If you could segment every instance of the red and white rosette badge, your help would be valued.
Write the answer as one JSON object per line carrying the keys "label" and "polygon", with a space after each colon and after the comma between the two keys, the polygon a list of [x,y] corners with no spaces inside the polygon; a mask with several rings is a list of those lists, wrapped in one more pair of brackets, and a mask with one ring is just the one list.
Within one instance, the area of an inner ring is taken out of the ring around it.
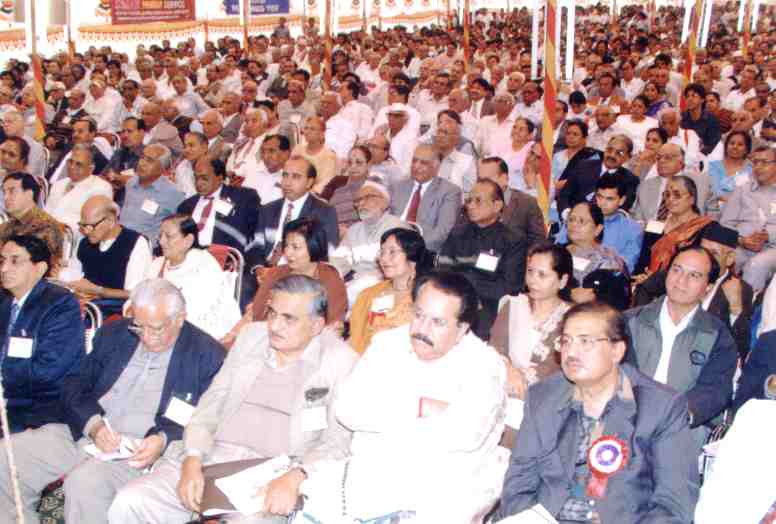
{"label": "red and white rosette badge", "polygon": [[591,472],[591,477],[587,486],[587,492],[588,496],[598,499],[603,498],[605,494],[609,477],[623,468],[627,463],[629,456],[629,451],[626,443],[622,440],[610,435],[605,435],[593,442],[588,453],[588,465]]}

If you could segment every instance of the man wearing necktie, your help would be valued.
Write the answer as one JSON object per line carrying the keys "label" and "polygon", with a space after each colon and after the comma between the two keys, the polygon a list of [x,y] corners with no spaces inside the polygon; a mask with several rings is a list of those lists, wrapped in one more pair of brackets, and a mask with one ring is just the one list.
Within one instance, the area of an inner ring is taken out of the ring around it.
{"label": "man wearing necktie", "polygon": [[45,241],[31,235],[13,235],[7,240],[0,251],[0,280],[7,293],[0,300],[0,331],[3,335],[1,361],[3,387],[7,405],[11,433],[38,427],[58,419],[62,383],[65,376],[76,369],[84,354],[84,331],[78,302],[73,293],[44,279],[51,266],[51,253]]}

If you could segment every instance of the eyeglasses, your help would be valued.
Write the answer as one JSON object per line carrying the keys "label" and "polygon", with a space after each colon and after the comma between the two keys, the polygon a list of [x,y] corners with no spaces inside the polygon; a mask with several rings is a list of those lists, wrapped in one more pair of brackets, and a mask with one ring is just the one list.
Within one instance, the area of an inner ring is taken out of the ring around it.
{"label": "eyeglasses", "polygon": [[679,191],[673,190],[675,191],[668,191],[668,190],[663,192],[663,196],[665,200],[670,198],[674,199],[678,199],[677,200],[689,195],[689,193],[683,193]]}
{"label": "eyeglasses", "polygon": [[79,222],[78,225],[79,229],[84,230],[82,231],[88,232],[92,231],[97,228],[100,224],[108,218],[107,216],[106,216],[96,222],[90,224],[88,223],[83,223]]}
{"label": "eyeglasses", "polygon": [[157,327],[153,326],[142,326],[133,322],[127,327],[127,330],[140,337],[147,331],[151,337],[157,338],[163,335],[168,326],[168,321],[165,321],[162,325]]}
{"label": "eyeglasses", "polygon": [[751,159],[751,163],[753,166],[766,165],[774,163],[776,163],[776,160],[755,159]]}
{"label": "eyeglasses", "polygon": [[610,154],[615,154],[618,156],[624,156],[628,153],[625,150],[619,149],[609,146],[608,145],[605,149],[605,153]]}
{"label": "eyeglasses", "polygon": [[583,352],[588,352],[592,350],[596,343],[605,341],[612,342],[616,342],[620,340],[607,337],[594,338],[593,336],[585,335],[572,336],[568,335],[561,335],[555,340],[554,345],[555,350],[560,352],[567,351],[574,343]]}

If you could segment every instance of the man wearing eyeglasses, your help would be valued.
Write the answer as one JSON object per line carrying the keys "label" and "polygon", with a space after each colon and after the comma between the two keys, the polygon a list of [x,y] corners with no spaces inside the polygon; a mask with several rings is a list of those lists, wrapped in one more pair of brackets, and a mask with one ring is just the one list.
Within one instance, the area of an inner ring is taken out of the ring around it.
{"label": "man wearing eyeglasses", "polygon": [[105,180],[94,175],[94,165],[92,149],[87,144],[77,144],[70,153],[67,162],[67,176],[53,183],[46,204],[45,211],[59,221],[69,226],[73,232],[78,232],[82,206],[93,196],[101,195],[109,199],[113,199],[113,191],[111,185]]}
{"label": "man wearing eyeglasses", "polygon": [[264,497],[263,514],[246,516],[236,521],[267,524],[286,523],[299,501],[301,484],[322,464],[345,457],[350,443],[351,432],[336,420],[333,405],[343,381],[356,363],[357,355],[336,333],[325,327],[326,291],[318,281],[303,275],[291,275],[274,282],[267,307],[267,321],[248,324],[242,330],[224,365],[192,414],[182,439],[169,447],[162,462],[148,475],[132,482],[119,492],[107,515],[110,524],[144,524],[150,522],[187,522],[192,513],[214,508],[212,496],[219,491],[212,481],[284,454],[292,459],[289,469],[271,480],[262,490]]}
{"label": "man wearing eyeglasses", "polygon": [[562,371],[531,387],[525,405],[525,416],[516,438],[495,521],[519,514],[530,514],[528,521],[546,521],[537,515],[534,506],[539,505],[559,522],[632,524],[638,522],[691,523],[698,492],[697,456],[687,450],[694,445],[687,421],[687,398],[659,384],[623,361],[629,339],[623,315],[606,303],[592,302],[574,306],[565,314],[555,348],[559,351]]}
{"label": "man wearing eyeglasses", "polygon": [[137,232],[122,226],[119,222],[119,207],[108,197],[99,195],[88,199],[81,210],[81,219],[78,226],[83,237],[78,245],[76,253],[82,268],[82,273],[77,279],[67,282],[67,286],[82,299],[95,301],[106,317],[121,311],[123,303],[129,296],[130,292],[143,278],[146,269],[152,261],[151,249],[147,240]]}
{"label": "man wearing eyeglasses", "polygon": [[504,195],[498,184],[490,180],[484,179],[477,182],[467,196],[465,208],[469,221],[454,228],[440,249],[437,263],[438,267],[447,267],[465,276],[472,284],[482,305],[476,326],[471,326],[475,333],[484,340],[488,340],[491,326],[497,315],[499,302],[502,296],[519,293],[524,284],[526,256],[528,241],[524,233],[510,229],[499,220],[504,207]]}
{"label": "man wearing eyeglasses", "polygon": [[692,170],[685,170],[685,154],[683,148],[670,142],[661,146],[656,156],[657,171],[659,176],[648,179],[639,184],[635,203],[631,212],[632,217],[646,226],[646,231],[658,234],[662,234],[668,214],[667,200],[668,196],[666,189],[670,180],[677,175],[686,175],[695,182],[697,190],[697,199],[695,203],[700,213],[705,214],[707,204],[711,194],[708,177]]}
{"label": "man wearing eyeglasses", "polygon": [[[154,465],[170,443],[180,440],[193,410],[221,367],[225,354],[218,342],[185,320],[186,310],[185,300],[178,289],[165,279],[146,280],[134,289],[131,298],[134,319],[122,319],[104,326],[95,335],[92,352],[63,381],[59,418],[42,427],[14,435],[13,448],[22,488],[21,494],[25,521],[38,522],[36,510],[41,490],[48,484],[65,475],[64,488],[66,500],[64,515],[67,521],[83,524],[104,523],[111,503],[120,487],[143,475],[144,471]],[[0,511],[2,515],[14,515],[14,498],[10,481],[5,476],[0,482]],[[107,452],[116,456],[111,460],[101,460],[91,455]],[[7,471],[7,460],[5,454],[0,458],[0,467]],[[32,345],[33,360],[40,349]],[[84,341],[82,334],[69,338]],[[91,446],[92,454],[85,450],[85,446]]]}
{"label": "man wearing eyeglasses", "polygon": [[698,447],[686,451],[697,457],[710,429],[706,427],[729,406],[733,390],[733,379],[738,354],[735,342],[726,323],[704,309],[703,302],[720,275],[720,267],[714,256],[703,247],[688,247],[678,252],[671,261],[666,278],[666,295],[644,306],[626,312],[632,344],[628,360],[636,364],[641,372],[670,387],[687,395],[689,420]]}
{"label": "man wearing eyeglasses", "polygon": [[737,254],[737,267],[743,270],[743,279],[750,284],[756,293],[765,289],[776,268],[776,150],[771,146],[757,146],[751,156],[754,180],[736,188],[725,205],[719,223],[738,231],[739,235]]}

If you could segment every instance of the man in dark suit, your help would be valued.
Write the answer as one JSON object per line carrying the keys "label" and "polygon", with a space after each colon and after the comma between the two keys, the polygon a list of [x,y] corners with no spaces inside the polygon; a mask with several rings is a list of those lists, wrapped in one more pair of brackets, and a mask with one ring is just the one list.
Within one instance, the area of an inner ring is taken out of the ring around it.
{"label": "man in dark suit", "polygon": [[[713,221],[700,232],[700,245],[711,253],[724,271],[714,283],[712,289],[703,300],[702,307],[727,325],[735,339],[740,358],[745,358],[750,348],[753,294],[751,286],[740,278],[730,269],[734,267],[738,237],[738,233],[734,230],[723,226]],[[636,306],[646,305],[666,293],[666,271],[657,271],[635,289],[634,301]]]}
{"label": "man in dark suit", "polygon": [[560,522],[596,522],[626,524],[645,522],[681,524],[691,522],[698,494],[697,456],[692,453],[692,436],[688,426],[686,397],[656,382],[622,361],[628,342],[624,319],[618,311],[604,303],[585,303],[574,307],[566,313],[556,348],[560,351],[562,371],[530,387],[523,419],[510,460],[495,521],[524,512],[539,504]]}
{"label": "man in dark suit", "polygon": [[509,187],[509,168],[505,161],[498,157],[489,157],[480,161],[478,179],[482,180],[486,179],[495,182],[504,192],[505,206],[501,212],[500,221],[509,228],[525,236],[528,241],[528,247],[536,242],[546,239],[546,233],[544,219],[535,197],[516,189]]}
{"label": "man in dark suit", "polygon": [[776,345],[776,329],[761,334],[755,347],[743,367],[733,403],[733,409],[737,412],[749,399],[765,399],[776,400],[776,353],[773,349]]}
{"label": "man in dark suit", "polygon": [[[245,276],[249,276],[248,270],[260,263],[249,249],[257,227],[260,207],[260,198],[254,189],[223,185],[226,174],[225,164],[220,160],[205,156],[194,163],[194,180],[197,193],[184,201],[178,207],[177,212],[190,215],[198,223],[199,231],[198,239],[201,246],[209,246],[213,244],[230,246],[240,251],[245,258]],[[241,302],[243,306],[251,300],[256,289],[255,278],[243,279],[243,288]]]}
{"label": "man in dark suit", "polygon": [[57,420],[64,377],[77,368],[84,354],[84,333],[78,301],[69,291],[44,279],[51,267],[52,257],[47,242],[32,235],[12,235],[4,243],[0,252],[0,278],[7,293],[0,298],[0,331],[3,335],[2,350],[2,379],[7,405],[10,428],[12,433],[38,427]]}
{"label": "man in dark suit", "polygon": [[260,210],[258,223],[249,257],[253,264],[252,268],[275,265],[280,261],[283,226],[292,220],[304,217],[315,217],[322,225],[325,230],[330,253],[339,243],[339,234],[335,209],[309,192],[314,185],[317,174],[315,167],[306,159],[299,157],[292,157],[285,164],[280,183],[283,197],[263,206]]}
{"label": "man in dark suit", "polygon": [[[82,524],[102,523],[117,490],[128,482],[141,476],[144,470],[154,464],[171,442],[179,440],[195,406],[221,367],[225,354],[219,343],[207,334],[185,321],[185,301],[179,290],[165,279],[145,280],[133,290],[131,301],[134,318],[116,321],[101,328],[94,339],[93,349],[78,369],[65,379],[62,395],[62,415],[59,421],[13,436],[13,445],[20,481],[25,520],[35,523],[37,499],[43,487],[65,474],[65,519]],[[0,513],[6,516],[14,514],[14,499],[9,480],[6,476],[0,482]],[[93,453],[115,453],[124,460],[106,462],[92,457],[83,448],[92,442]],[[0,466],[6,470],[8,461],[3,453]]]}
{"label": "man in dark suit", "polygon": [[629,160],[633,151],[633,141],[626,135],[614,135],[609,141],[604,151],[600,177],[605,178],[614,176],[619,177],[624,185],[626,199],[624,204],[620,207],[626,211],[630,211],[636,199],[640,179],[623,165]]}
{"label": "man in dark suit", "polygon": [[666,298],[656,300],[645,306],[629,310],[626,314],[632,342],[627,361],[636,364],[641,372],[674,389],[687,395],[689,407],[688,414],[697,445],[696,457],[708,435],[708,430],[704,425],[709,424],[729,406],[733,390],[733,380],[737,359],[736,345],[726,324],[702,308],[701,304],[719,275],[719,265],[711,253],[700,247],[688,247],[678,252],[671,261],[666,279]]}
{"label": "man in dark suit", "polygon": [[438,176],[441,163],[441,159],[431,145],[420,145],[415,149],[411,166],[411,178],[400,182],[392,186],[390,208],[392,214],[408,222],[418,224],[428,249],[432,251],[439,251],[456,223],[462,204],[461,189],[456,185]]}

